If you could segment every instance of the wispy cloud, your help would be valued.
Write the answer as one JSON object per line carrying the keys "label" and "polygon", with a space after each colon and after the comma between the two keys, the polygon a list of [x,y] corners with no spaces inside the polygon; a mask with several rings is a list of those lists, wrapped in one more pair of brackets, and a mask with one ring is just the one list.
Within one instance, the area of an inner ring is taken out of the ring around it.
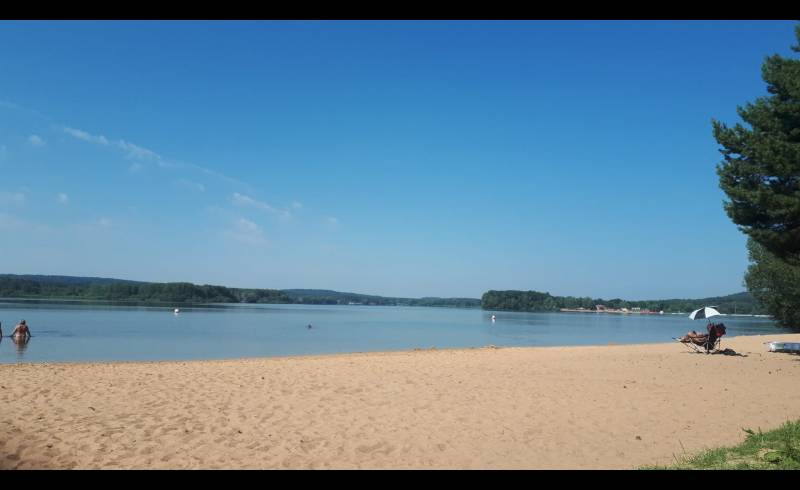
{"label": "wispy cloud", "polygon": [[35,134],[33,134],[29,136],[28,141],[32,146],[37,147],[41,147],[45,145],[45,143],[43,139],[39,136]]}
{"label": "wispy cloud", "polygon": [[69,198],[67,194],[63,193],[59,193],[57,196],[57,200],[59,204],[64,205],[70,204],[69,203]]}
{"label": "wispy cloud", "polygon": [[234,221],[233,229],[228,232],[229,236],[235,240],[246,244],[255,245],[263,244],[267,242],[266,238],[261,228],[256,223],[241,217]]}
{"label": "wispy cloud", "polygon": [[[153,161],[160,167],[165,168],[194,170],[202,173],[205,175],[214,177],[243,188],[250,189],[249,185],[241,181],[211,169],[195,164],[168,160],[156,152],[149,149],[121,139],[116,141],[112,141],[102,135],[95,135],[83,130],[64,126],[60,128],[68,134],[76,138],[87,142],[104,146],[112,146],[117,148],[123,152],[127,158],[135,160]],[[134,172],[141,170],[143,164],[136,162],[129,167],[129,171]]]}
{"label": "wispy cloud", "polygon": [[[123,139],[110,139],[105,136],[62,124],[45,115],[31,109],[25,108],[7,101],[0,100],[0,107],[22,110],[38,116],[47,119],[55,130],[65,133],[76,139],[93,144],[117,149],[123,153],[127,158],[134,161],[127,167],[129,172],[136,173],[144,169],[147,162],[151,162],[162,168],[177,170],[189,170],[199,172],[206,176],[211,177],[235,186],[248,193],[252,193],[252,185],[212,169],[197,164],[167,159],[155,151]],[[288,206],[279,208],[253,198],[245,194],[235,193],[233,200],[236,205],[243,206],[250,206],[286,219],[291,218],[293,210],[299,210],[304,206],[298,201],[294,201]],[[205,191],[206,185],[194,183],[187,178],[182,178],[186,187],[196,191]],[[30,135],[29,140],[31,145],[45,144],[45,140],[38,135]],[[0,160],[6,160],[8,156],[7,148],[0,144]]]}
{"label": "wispy cloud", "polygon": [[18,205],[23,204],[26,200],[26,195],[21,192],[0,192],[0,204],[13,204]]}
{"label": "wispy cloud", "polygon": [[128,158],[146,160],[154,160],[158,161],[163,159],[161,156],[153,151],[123,140],[116,142],[117,147],[123,150]]}
{"label": "wispy cloud", "polygon": [[41,234],[49,234],[55,231],[54,229],[47,225],[40,224],[22,220],[11,215],[0,212],[0,231],[5,231]]}
{"label": "wispy cloud", "polygon": [[233,194],[232,199],[233,203],[240,206],[249,206],[268,211],[274,210],[274,208],[268,204],[254,199],[249,196],[241,194],[237,192]]}
{"label": "wispy cloud", "polygon": [[[100,134],[93,134],[84,130],[67,126],[57,122],[50,117],[35,110],[18,105],[8,101],[0,100],[0,108],[19,110],[31,114],[49,121],[53,128],[66,133],[77,139],[91,143],[106,146],[112,146],[122,151],[129,159],[154,161],[159,167],[175,169],[186,169],[200,172],[207,176],[213,177],[249,191],[253,188],[248,184],[225,174],[203,166],[190,163],[171,160],[166,159],[156,152],[149,149],[122,139],[113,141]],[[6,160],[8,156],[7,148],[0,144],[0,160]],[[128,168],[132,172],[136,172],[142,169],[141,163],[136,162]]]}
{"label": "wispy cloud", "polygon": [[95,135],[83,130],[64,126],[63,131],[76,138],[87,142],[104,146],[108,146],[112,145],[123,151],[127,157],[131,159],[150,160],[158,161],[163,159],[160,155],[153,151],[143,147],[124,140],[112,141],[102,135]]}
{"label": "wispy cloud", "polygon": [[109,141],[105,136],[101,135],[93,135],[85,131],[78,129],[67,127],[66,126],[62,128],[64,132],[78,139],[92,143],[107,146],[111,143]]}
{"label": "wispy cloud", "polygon": [[15,104],[11,103],[7,101],[0,100],[0,107],[16,109],[21,109],[21,107]]}
{"label": "wispy cloud", "polygon": [[265,202],[259,201],[249,196],[235,192],[232,196],[232,202],[236,205],[246,207],[251,207],[273,214],[286,218],[288,218],[292,215],[288,209],[278,209]]}
{"label": "wispy cloud", "polygon": [[112,226],[112,222],[109,218],[105,218],[104,216],[104,218],[100,218],[97,222],[97,224],[103,227],[108,227]]}
{"label": "wispy cloud", "polygon": [[334,217],[328,217],[326,218],[325,219],[325,223],[331,226],[335,227],[339,225],[339,222],[338,218]]}
{"label": "wispy cloud", "polygon": [[206,191],[205,185],[185,179],[179,179],[178,184],[184,187],[195,191],[202,192]]}
{"label": "wispy cloud", "polygon": [[0,231],[15,231],[24,227],[24,222],[10,215],[4,213],[0,213]]}

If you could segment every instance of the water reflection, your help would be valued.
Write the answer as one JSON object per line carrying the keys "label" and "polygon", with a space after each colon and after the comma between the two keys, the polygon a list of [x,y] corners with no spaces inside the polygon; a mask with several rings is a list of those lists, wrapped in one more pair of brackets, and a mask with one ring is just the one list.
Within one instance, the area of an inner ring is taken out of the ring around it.
{"label": "water reflection", "polygon": [[11,338],[16,347],[17,353],[17,358],[22,358],[30,340],[30,337],[20,336],[12,336]]}

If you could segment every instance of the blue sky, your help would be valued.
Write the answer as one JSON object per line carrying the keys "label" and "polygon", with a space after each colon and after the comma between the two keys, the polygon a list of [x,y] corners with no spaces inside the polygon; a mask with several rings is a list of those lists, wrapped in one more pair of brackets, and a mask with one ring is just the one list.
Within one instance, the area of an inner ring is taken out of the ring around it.
{"label": "blue sky", "polygon": [[737,123],[736,107],[767,93],[759,69],[767,54],[792,55],[793,21],[571,22],[4,22],[0,31],[0,272],[114,277],[154,281],[187,281],[240,287],[319,288],[397,296],[479,296],[488,289],[533,289],[563,295],[637,299],[710,296],[741,291],[747,260],[744,237],[724,214],[715,166],[721,158],[711,132],[711,118]]}

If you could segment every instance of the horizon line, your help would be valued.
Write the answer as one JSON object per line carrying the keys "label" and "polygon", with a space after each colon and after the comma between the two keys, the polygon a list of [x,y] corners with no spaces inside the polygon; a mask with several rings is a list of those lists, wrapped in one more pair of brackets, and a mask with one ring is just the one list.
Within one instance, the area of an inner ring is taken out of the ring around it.
{"label": "horizon line", "polygon": [[328,291],[341,294],[349,294],[394,299],[423,299],[427,298],[448,299],[468,299],[481,300],[483,295],[489,291],[506,292],[504,291],[535,292],[547,294],[552,296],[582,298],[588,297],[595,300],[611,301],[617,299],[629,302],[687,300],[719,298],[745,293],[751,294],[747,290],[713,296],[706,296],[702,298],[671,298],[641,299],[607,298],[587,296],[565,295],[554,295],[548,291],[539,291],[531,289],[487,289],[480,297],[458,296],[422,296],[416,297],[394,296],[386,296],[378,294],[361,293],[324,288],[282,288],[229,286],[220,284],[201,284],[188,281],[147,281],[132,279],[125,279],[114,277],[90,276],[78,276],[62,274],[24,274],[0,273],[0,277],[5,276],[24,276],[57,277],[96,279],[133,282],[149,284],[165,284],[186,283],[199,286],[218,286],[233,289],[260,289],[280,291],[298,291],[302,290],[319,291]]}

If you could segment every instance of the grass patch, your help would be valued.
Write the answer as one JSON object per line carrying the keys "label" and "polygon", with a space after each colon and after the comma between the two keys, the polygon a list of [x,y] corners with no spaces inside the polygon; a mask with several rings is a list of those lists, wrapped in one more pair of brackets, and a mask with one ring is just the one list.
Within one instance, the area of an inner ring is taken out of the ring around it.
{"label": "grass patch", "polygon": [[756,431],[744,428],[742,430],[747,433],[746,440],[737,446],[719,448],[708,450],[693,456],[676,457],[675,464],[668,466],[648,466],[641,469],[783,469],[800,469],[800,421],[785,423],[777,429],[768,432]]}

